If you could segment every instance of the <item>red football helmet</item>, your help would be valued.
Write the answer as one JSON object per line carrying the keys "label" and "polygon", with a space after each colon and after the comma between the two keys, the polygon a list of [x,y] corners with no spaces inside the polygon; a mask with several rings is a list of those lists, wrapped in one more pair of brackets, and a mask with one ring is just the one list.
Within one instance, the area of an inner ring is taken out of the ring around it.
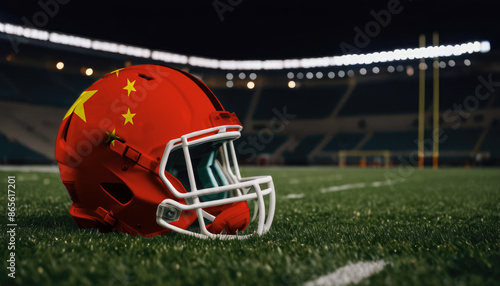
{"label": "red football helmet", "polygon": [[[242,126],[235,114],[225,111],[215,95],[197,78],[186,72],[165,66],[153,65],[139,65],[118,70],[106,75],[83,92],[64,117],[57,136],[55,152],[63,182],[73,202],[70,213],[80,228],[97,228],[103,232],[115,230],[135,235],[152,236],[174,231],[202,238],[245,238],[252,234],[238,235],[250,225],[254,228],[253,233],[260,235],[268,231],[272,223],[275,206],[275,193],[271,176],[241,178],[232,141],[240,137]],[[254,202],[255,208],[251,219],[248,201]],[[269,196],[267,218],[265,199]],[[257,217],[258,221],[250,223]]]}

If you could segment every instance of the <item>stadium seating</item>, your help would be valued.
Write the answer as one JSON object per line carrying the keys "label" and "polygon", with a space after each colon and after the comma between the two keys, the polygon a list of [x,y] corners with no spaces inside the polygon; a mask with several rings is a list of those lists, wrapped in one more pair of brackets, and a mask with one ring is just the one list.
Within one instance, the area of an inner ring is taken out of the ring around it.
{"label": "stadium seating", "polygon": [[500,128],[498,127],[494,128],[492,127],[488,132],[482,143],[480,150],[490,152],[490,153],[493,158],[500,159]]}
{"label": "stadium seating", "polygon": [[[440,80],[440,110],[442,111],[450,109],[454,109],[453,108],[455,104],[460,105],[464,105],[464,100],[469,96],[474,96],[476,87],[479,83],[476,77],[468,76],[470,77],[448,78],[442,77]],[[487,106],[489,100],[478,100],[479,104],[479,108],[483,108]]]}
{"label": "stadium seating", "polygon": [[[371,138],[362,146],[361,150],[380,150],[403,151],[417,150],[417,145],[416,141],[418,137],[417,130],[413,131],[403,131],[381,132],[375,132]],[[426,136],[430,136],[430,132],[427,132]]]}
{"label": "stadium seating", "polygon": [[284,152],[283,155],[286,164],[305,164],[309,163],[308,157],[311,152],[321,141],[325,136],[322,134],[315,134],[304,137],[292,152]]}
{"label": "stadium seating", "polygon": [[340,134],[335,134],[331,140],[327,143],[323,149],[325,151],[351,150],[355,148],[358,143],[362,140],[365,135],[364,133],[338,133]]}
{"label": "stadium seating", "polygon": [[97,79],[82,76],[69,74],[62,71],[57,71],[45,69],[29,68],[12,65],[3,65],[0,74],[0,100],[5,101],[12,101],[42,105],[62,107],[70,107],[83,90],[93,83]]}
{"label": "stadium seating", "polygon": [[[403,79],[391,80],[380,82],[366,82],[358,83],[347,101],[340,112],[339,116],[367,115],[378,114],[413,113],[418,112],[418,81],[413,77],[408,79]],[[414,98],[413,101],[408,99]]]}
{"label": "stadium seating", "polygon": [[[417,129],[413,131],[375,132],[369,141],[364,144],[361,149],[366,150],[380,150],[403,151],[417,150],[417,145],[416,141],[418,137]],[[481,129],[475,128],[459,128],[455,130],[451,128],[443,129],[441,137],[439,149],[442,151],[454,151],[459,152],[468,151],[472,151],[481,133]],[[428,145],[429,140],[432,140],[432,130],[426,130],[424,134],[426,142],[426,149],[432,149]]]}
{"label": "stadium seating", "polygon": [[212,89],[212,90],[226,110],[231,112],[235,112],[241,122],[244,123],[252,97],[254,91],[244,88],[243,90],[242,88],[224,89],[218,88],[220,89]]}
{"label": "stadium seating", "polygon": [[21,164],[28,163],[47,164],[53,162],[41,154],[36,152],[17,142],[9,140],[4,134],[0,133],[0,164]]}
{"label": "stadium seating", "polygon": [[472,151],[474,147],[477,142],[482,130],[477,128],[459,128],[455,130],[448,128],[443,130],[443,134],[439,137],[442,139],[440,145],[440,150],[447,151]]}
{"label": "stadium seating", "polygon": [[329,116],[335,108],[338,102],[347,89],[347,86],[333,86],[335,87],[301,88],[290,89],[288,88],[267,88],[263,89],[261,96],[253,116],[253,120],[262,120],[269,119],[275,116],[272,110],[275,108],[281,111],[285,106],[288,113],[296,115],[296,120],[317,119]]}

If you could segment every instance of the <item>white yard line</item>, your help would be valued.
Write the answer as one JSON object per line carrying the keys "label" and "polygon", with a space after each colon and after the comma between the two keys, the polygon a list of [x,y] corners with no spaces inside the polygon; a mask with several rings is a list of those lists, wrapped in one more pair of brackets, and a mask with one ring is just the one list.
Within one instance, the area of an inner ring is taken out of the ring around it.
{"label": "white yard line", "polygon": [[323,193],[340,191],[352,189],[356,189],[370,187],[377,187],[388,186],[392,184],[392,182],[390,181],[375,181],[377,182],[367,183],[359,183],[347,184],[338,186],[334,186],[327,188],[322,188],[320,191]]}
{"label": "white yard line", "polygon": [[300,194],[289,194],[285,196],[281,197],[284,199],[299,199],[304,197],[306,195],[302,193],[298,193]]}
{"label": "white yard line", "polygon": [[59,173],[59,171],[58,166],[54,165],[0,165],[0,171],[27,172],[33,172],[52,173]]}
{"label": "white yard line", "polygon": [[354,264],[350,263],[347,265],[338,269],[334,272],[320,277],[314,281],[310,281],[304,284],[304,286],[315,286],[326,285],[339,286],[348,285],[354,283],[358,283],[364,279],[370,276],[383,270],[388,263],[382,260],[371,262],[358,262]]}

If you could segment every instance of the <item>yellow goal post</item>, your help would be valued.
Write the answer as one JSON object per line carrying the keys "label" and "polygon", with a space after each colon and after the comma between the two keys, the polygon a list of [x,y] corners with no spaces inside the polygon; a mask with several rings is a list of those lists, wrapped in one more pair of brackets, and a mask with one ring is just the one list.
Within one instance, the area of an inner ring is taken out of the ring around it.
{"label": "yellow goal post", "polygon": [[339,167],[342,168],[346,166],[346,157],[361,157],[360,164],[361,167],[366,167],[366,157],[379,157],[384,158],[383,164],[385,168],[389,168],[390,164],[390,160],[391,152],[388,150],[339,150],[338,153],[339,163]]}

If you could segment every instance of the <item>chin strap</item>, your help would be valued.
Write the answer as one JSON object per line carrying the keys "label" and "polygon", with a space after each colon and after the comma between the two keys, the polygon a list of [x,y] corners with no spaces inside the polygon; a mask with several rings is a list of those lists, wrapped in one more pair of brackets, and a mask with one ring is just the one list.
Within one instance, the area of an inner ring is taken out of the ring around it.
{"label": "chin strap", "polygon": [[246,201],[241,201],[243,202],[239,202],[227,205],[220,206],[204,209],[208,212],[217,216],[212,223],[213,224],[207,225],[207,230],[214,234],[220,234],[223,230],[228,234],[235,234],[244,231],[250,223],[250,214],[248,205]]}
{"label": "chin strap", "polygon": [[156,171],[159,165],[159,162],[147,156],[132,148],[123,142],[117,140],[113,140],[112,144],[110,144],[110,148],[115,152],[121,155],[121,156],[130,160],[134,163],[154,173],[158,173]]}

